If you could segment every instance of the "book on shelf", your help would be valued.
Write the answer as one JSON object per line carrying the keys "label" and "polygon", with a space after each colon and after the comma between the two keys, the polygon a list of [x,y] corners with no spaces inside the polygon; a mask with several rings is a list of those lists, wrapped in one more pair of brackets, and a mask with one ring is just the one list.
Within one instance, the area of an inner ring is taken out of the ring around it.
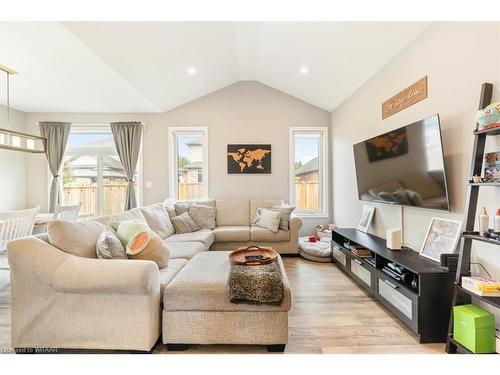
{"label": "book on shelf", "polygon": [[363,248],[352,248],[351,246],[350,252],[354,254],[358,256],[358,257],[367,258],[372,256],[371,251],[367,249]]}
{"label": "book on shelf", "polygon": [[480,296],[487,297],[500,297],[500,281],[489,278],[483,277],[476,277],[472,276],[470,277],[462,276],[462,287],[467,290],[471,292]]}

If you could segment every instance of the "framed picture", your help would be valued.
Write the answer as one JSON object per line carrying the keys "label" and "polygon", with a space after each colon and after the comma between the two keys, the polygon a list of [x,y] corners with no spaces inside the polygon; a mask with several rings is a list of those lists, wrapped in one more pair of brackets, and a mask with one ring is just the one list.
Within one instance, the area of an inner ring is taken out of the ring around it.
{"label": "framed picture", "polygon": [[366,233],[368,230],[371,224],[375,210],[375,206],[363,205],[360,217],[357,228],[359,230]]}
{"label": "framed picture", "polygon": [[500,182],[500,152],[498,151],[496,152],[486,153],[484,163],[484,182]]}
{"label": "framed picture", "polygon": [[456,247],[461,233],[462,223],[461,221],[457,221],[438,218],[432,218],[424,241],[419,254],[436,262],[440,262],[440,257],[442,253],[447,253],[447,254],[455,252]]}
{"label": "framed picture", "polygon": [[271,174],[271,144],[227,144],[227,170],[228,174]]}
{"label": "framed picture", "polygon": [[374,162],[403,155],[408,153],[408,144],[406,128],[401,128],[365,141],[369,161]]}

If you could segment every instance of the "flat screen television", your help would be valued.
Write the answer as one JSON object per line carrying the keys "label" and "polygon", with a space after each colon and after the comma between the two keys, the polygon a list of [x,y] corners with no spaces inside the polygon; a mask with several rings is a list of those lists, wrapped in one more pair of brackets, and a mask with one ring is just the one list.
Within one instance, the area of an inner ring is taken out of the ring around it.
{"label": "flat screen television", "polygon": [[435,115],[356,144],[353,146],[359,199],[365,201],[449,211],[450,209],[446,180],[439,115]]}

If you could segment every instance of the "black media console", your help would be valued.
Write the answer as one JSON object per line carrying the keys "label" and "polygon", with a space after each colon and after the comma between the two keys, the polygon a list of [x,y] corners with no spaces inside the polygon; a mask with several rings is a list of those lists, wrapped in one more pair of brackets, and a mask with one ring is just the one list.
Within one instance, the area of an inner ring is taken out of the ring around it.
{"label": "black media console", "polygon": [[[418,338],[420,343],[445,342],[452,300],[454,273],[446,270],[437,263],[423,257],[411,249],[391,250],[386,247],[386,241],[379,237],[349,228],[335,228],[332,233],[332,259],[342,270],[371,295],[388,309],[412,331]],[[349,245],[359,245],[371,251],[371,258],[361,258],[350,251]],[[392,272],[395,267],[400,273]]]}

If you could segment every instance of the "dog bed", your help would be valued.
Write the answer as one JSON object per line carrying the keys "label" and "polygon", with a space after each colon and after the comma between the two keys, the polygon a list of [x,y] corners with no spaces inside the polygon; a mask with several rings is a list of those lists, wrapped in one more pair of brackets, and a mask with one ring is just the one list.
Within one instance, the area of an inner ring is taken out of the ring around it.
{"label": "dog bed", "polygon": [[299,237],[299,254],[304,258],[312,261],[319,262],[331,262],[332,252],[329,238],[325,238],[319,241],[315,242],[309,242],[307,236],[305,237]]}

